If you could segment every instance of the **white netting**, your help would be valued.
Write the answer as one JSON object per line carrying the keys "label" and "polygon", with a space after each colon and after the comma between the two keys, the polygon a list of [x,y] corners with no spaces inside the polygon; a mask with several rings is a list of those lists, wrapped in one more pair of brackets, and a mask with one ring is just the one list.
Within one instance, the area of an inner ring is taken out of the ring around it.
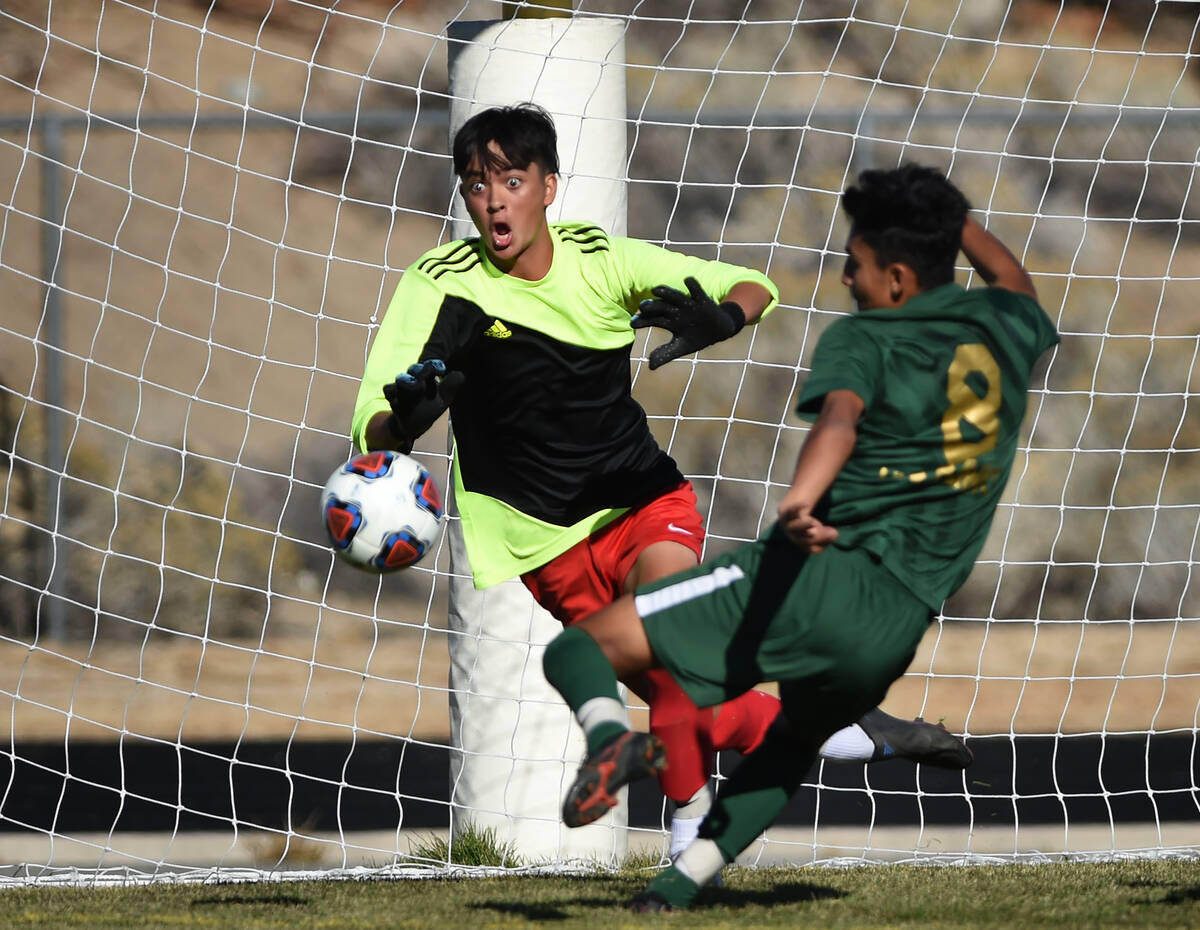
{"label": "white netting", "polygon": [[[0,684],[9,736],[0,764],[0,863],[17,879],[255,869],[345,870],[410,862],[411,841],[446,825],[448,547],[382,584],[335,562],[322,540],[315,501],[330,469],[349,453],[348,421],[367,346],[402,268],[450,232],[448,24],[503,17],[502,3],[14,0],[0,8],[0,451]],[[764,269],[781,287],[784,305],[759,329],[652,374],[639,366],[635,386],[655,431],[699,489],[714,553],[756,534],[773,514],[804,434],[790,409],[820,331],[850,305],[840,281],[844,227],[837,196],[859,169],[915,160],[945,168],[1029,269],[1064,340],[1033,384],[1027,432],[995,529],[969,583],[951,602],[884,707],[937,718],[970,737],[978,762],[963,774],[825,765],[749,860],[1017,858],[1194,849],[1197,811],[1193,748],[1200,693],[1199,593],[1193,580],[1200,523],[1197,339],[1199,93],[1196,4],[963,0],[656,3],[576,0],[576,12],[620,23],[626,48],[629,234]],[[446,434],[440,426],[417,449],[446,487]],[[635,835],[660,848],[658,820],[635,817]]]}

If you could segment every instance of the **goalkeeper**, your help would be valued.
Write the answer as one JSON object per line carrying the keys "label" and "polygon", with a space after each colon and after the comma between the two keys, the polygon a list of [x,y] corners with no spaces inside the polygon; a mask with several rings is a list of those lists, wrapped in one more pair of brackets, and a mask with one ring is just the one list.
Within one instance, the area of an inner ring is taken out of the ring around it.
{"label": "goalkeeper", "polygon": [[[1058,339],[1054,326],[1037,303],[1032,279],[1008,249],[970,218],[965,197],[934,169],[911,165],[892,171],[865,171],[841,201],[851,221],[843,279],[861,312],[838,320],[821,336],[797,412],[816,421],[803,446],[793,480],[779,507],[779,519],[759,540],[677,576],[646,585],[560,634],[545,650],[544,669],[586,729],[590,753],[563,806],[567,825],[585,824],[610,806],[613,789],[661,767],[664,749],[652,735],[630,733],[619,720],[615,673],[629,679],[657,666],[666,667],[700,707],[720,705],[763,680],[779,681],[783,711],[760,747],[735,769],[692,843],[634,901],[635,911],[658,911],[687,907],[699,889],[761,834],[799,786],[823,740],[884,697],[889,685],[904,672],[935,610],[964,582],[983,543],[1013,464],[1032,365]],[[989,287],[966,291],[953,281],[959,247]]]}
{"label": "goalkeeper", "polygon": [[[749,269],[687,256],[632,239],[610,237],[592,224],[548,223],[546,211],[556,195],[557,138],[550,116],[532,103],[484,110],[464,124],[454,137],[453,157],[463,199],[480,236],[446,244],[425,254],[404,273],[371,348],[353,416],[352,435],[359,448],[407,451],[449,406],[455,434],[454,488],[475,585],[482,589],[519,575],[540,604],[567,627],[634,588],[698,564],[704,534],[693,488],[653,439],[644,412],[631,395],[630,354],[637,326],[663,326],[673,337],[650,354],[650,369],[734,335],[776,305],[777,290],[767,277]],[[665,794],[676,803],[671,845],[678,850],[690,840],[711,803],[708,787],[712,748],[754,749],[779,710],[776,697],[753,690],[714,710],[700,711],[665,671],[655,670],[626,682],[650,707],[650,728],[671,748],[672,766],[660,779]],[[905,757],[962,768],[971,757],[959,740],[934,725],[898,720],[877,710],[833,738],[826,752],[833,758]]]}

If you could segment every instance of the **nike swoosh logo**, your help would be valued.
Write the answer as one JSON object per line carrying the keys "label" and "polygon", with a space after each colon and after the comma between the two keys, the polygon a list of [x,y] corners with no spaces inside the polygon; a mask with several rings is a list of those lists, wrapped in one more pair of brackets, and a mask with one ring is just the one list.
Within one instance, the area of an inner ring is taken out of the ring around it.
{"label": "nike swoosh logo", "polygon": [[667,529],[673,532],[691,536],[696,535],[689,530],[677,526],[670,522],[669,521]]}

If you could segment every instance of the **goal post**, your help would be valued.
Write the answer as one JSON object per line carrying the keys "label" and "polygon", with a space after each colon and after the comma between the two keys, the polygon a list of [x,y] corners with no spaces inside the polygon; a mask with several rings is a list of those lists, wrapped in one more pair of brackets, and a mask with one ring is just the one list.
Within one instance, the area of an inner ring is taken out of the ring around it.
{"label": "goal post", "polygon": [[[452,520],[447,528],[450,550],[449,602],[451,793],[452,831],[488,829],[525,859],[560,861],[576,859],[619,864],[628,852],[626,807],[622,804],[589,827],[569,831],[561,822],[561,801],[587,751],[582,734],[565,704],[544,678],[540,662],[545,645],[563,628],[516,579],[482,591],[474,587],[460,522]],[[567,16],[455,23],[449,25],[450,138],[471,115],[487,107],[531,101],[545,107],[556,122],[561,173],[559,193],[548,214],[551,220],[589,220],[617,236],[626,231],[624,25],[616,20]],[[476,234],[460,197],[454,195],[454,237]]]}
{"label": "goal post", "polygon": [[[884,709],[944,721],[976,755],[967,772],[822,763],[742,863],[1015,862],[1055,857],[1196,856],[1200,629],[1196,286],[1200,283],[1200,85],[1197,5],[978,0],[835,4],[813,0],[713,0],[687,5],[577,0],[569,17],[502,19],[512,11],[565,13],[564,2],[379,3],[18,0],[0,7],[0,714],[0,883],[443,874],[464,864],[463,825],[491,827],[503,854],[475,859],[507,869],[617,862],[637,841],[664,848],[661,800],[652,784],[619,812],[629,821],[566,837],[556,807],[581,745],[566,711],[540,687],[539,648],[559,627],[535,612],[519,581],[474,592],[454,526],[418,566],[381,578],[356,571],[329,552],[317,516],[320,487],[350,452],[349,418],[367,353],[400,274],[429,247],[468,231],[452,202],[447,141],[466,115],[487,104],[534,98],[554,113],[563,139],[560,213],[689,253],[761,268],[781,287],[779,310],[733,339],[649,373],[644,335],[633,344],[634,390],[658,439],[697,489],[711,556],[757,536],[773,518],[807,430],[792,411],[822,331],[852,307],[840,280],[846,232],[838,195],[861,169],[917,161],[943,169],[1026,266],[1064,339],[1037,370],[1012,478],[971,579],[945,606]],[[413,453],[449,491],[448,427],[439,423]]]}

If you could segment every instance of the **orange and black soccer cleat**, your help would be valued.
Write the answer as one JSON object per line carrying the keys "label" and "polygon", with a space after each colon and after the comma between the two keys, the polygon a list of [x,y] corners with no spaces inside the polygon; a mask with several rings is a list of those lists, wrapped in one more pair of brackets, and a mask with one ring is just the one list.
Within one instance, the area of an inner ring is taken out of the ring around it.
{"label": "orange and black soccer cleat", "polygon": [[569,827],[579,827],[593,822],[618,803],[615,794],[621,787],[635,780],[657,774],[666,768],[667,762],[665,749],[658,737],[648,733],[625,731],[605,744],[584,761],[574,783],[568,792],[563,807],[563,821]]}

